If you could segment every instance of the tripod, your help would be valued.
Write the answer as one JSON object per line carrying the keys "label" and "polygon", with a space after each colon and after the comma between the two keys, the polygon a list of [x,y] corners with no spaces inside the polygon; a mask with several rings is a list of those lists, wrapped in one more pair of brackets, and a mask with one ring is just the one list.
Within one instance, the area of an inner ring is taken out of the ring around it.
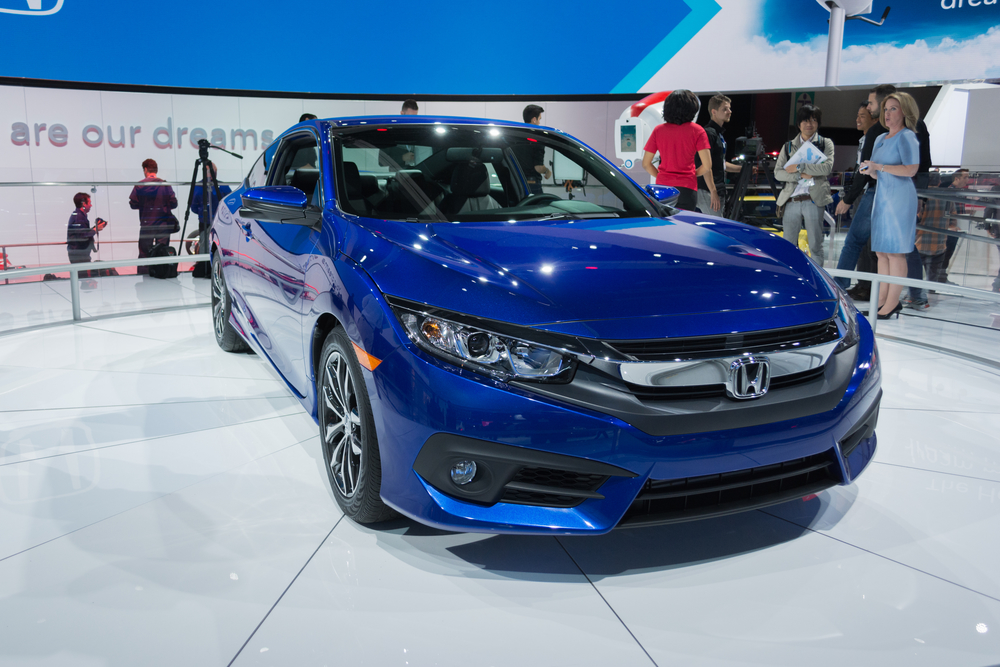
{"label": "tripod", "polygon": [[[742,153],[743,161],[740,173],[737,177],[734,190],[724,209],[724,217],[739,222],[744,219],[744,201],[750,181],[755,169],[765,167],[768,159],[762,141],[751,127],[748,133],[752,135],[749,139],[742,137],[736,140],[738,145],[742,140],[744,145]],[[778,190],[773,175],[773,170],[764,168],[763,171],[768,181],[772,193],[777,201]]]}
{"label": "tripod", "polygon": [[[199,157],[195,161],[178,249],[178,255],[180,255],[191,210],[195,188],[198,183],[199,167],[201,171],[202,204],[199,216],[199,252],[208,248],[208,231],[211,225],[213,215],[222,198],[215,172],[210,168],[211,162],[208,158],[208,152],[209,148],[222,151],[242,160],[242,155],[213,145],[207,139],[200,139],[198,143],[199,149]],[[208,262],[197,262],[194,268],[193,277],[198,278],[208,278],[210,274],[210,267]],[[208,189],[211,182],[212,190]]]}

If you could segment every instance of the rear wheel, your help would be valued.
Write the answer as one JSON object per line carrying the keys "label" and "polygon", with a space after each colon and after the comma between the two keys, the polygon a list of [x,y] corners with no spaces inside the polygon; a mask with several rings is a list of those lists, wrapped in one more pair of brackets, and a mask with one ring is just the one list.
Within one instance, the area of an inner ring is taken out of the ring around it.
{"label": "rear wheel", "polygon": [[222,271],[222,266],[219,250],[213,254],[212,265],[212,305],[213,327],[216,341],[220,348],[229,352],[242,352],[249,351],[249,347],[230,322],[230,317],[232,302]]}
{"label": "rear wheel", "polygon": [[381,471],[379,451],[372,413],[360,365],[356,358],[352,344],[342,329],[336,328],[328,335],[321,352],[319,371],[317,380],[320,433],[326,467],[334,495],[344,514],[360,524],[375,523],[393,518],[398,515],[380,499]]}

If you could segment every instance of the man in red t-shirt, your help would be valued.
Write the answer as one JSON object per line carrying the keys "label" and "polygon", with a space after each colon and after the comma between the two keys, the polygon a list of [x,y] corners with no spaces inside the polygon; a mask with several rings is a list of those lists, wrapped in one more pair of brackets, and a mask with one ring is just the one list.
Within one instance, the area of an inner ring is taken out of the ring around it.
{"label": "man in red t-shirt", "polygon": [[[698,99],[690,90],[673,90],[664,103],[664,123],[655,128],[646,144],[642,164],[647,173],[655,177],[657,184],[672,186],[681,191],[676,207],[687,210],[695,210],[697,206],[697,177],[711,173],[711,155],[710,146],[705,130],[693,122],[700,107]],[[709,177],[706,181],[709,187],[713,209],[718,209],[720,200],[714,183]],[[661,156],[658,169],[652,165],[656,152]],[[701,158],[701,167],[695,167],[695,154]]]}

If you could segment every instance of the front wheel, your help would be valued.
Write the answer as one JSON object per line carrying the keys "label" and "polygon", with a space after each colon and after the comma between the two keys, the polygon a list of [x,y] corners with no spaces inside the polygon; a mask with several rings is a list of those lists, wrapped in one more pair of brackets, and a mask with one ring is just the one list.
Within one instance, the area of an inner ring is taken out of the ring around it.
{"label": "front wheel", "polygon": [[213,327],[216,341],[220,348],[228,352],[244,352],[250,349],[247,343],[243,340],[230,321],[232,302],[222,271],[221,250],[215,250],[212,261],[212,305]]}
{"label": "front wheel", "polygon": [[318,377],[318,413],[325,464],[334,495],[344,514],[360,524],[375,523],[393,518],[398,515],[380,499],[381,469],[379,450],[372,413],[360,365],[356,358],[352,344],[342,329],[337,328],[328,335],[322,349]]}

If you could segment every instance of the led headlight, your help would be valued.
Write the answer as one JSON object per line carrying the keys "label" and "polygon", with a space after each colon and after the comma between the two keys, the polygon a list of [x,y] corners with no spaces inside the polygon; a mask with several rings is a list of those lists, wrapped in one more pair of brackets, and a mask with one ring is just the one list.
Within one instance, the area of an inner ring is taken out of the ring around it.
{"label": "led headlight", "polygon": [[837,316],[844,328],[844,334],[834,352],[836,354],[848,349],[859,343],[860,337],[859,328],[857,320],[857,310],[849,296],[835,282],[833,283],[838,299],[838,305]]}
{"label": "led headlight", "polygon": [[837,297],[838,301],[836,316],[841,325],[842,337],[834,351],[835,355],[849,349],[860,342],[860,332],[857,319],[858,313],[853,301],[834,279],[811,258],[807,256],[809,262],[830,287]]}
{"label": "led headlight", "polygon": [[519,379],[553,382],[567,382],[571,379],[575,365],[572,357],[554,349],[524,340],[483,330],[434,315],[399,309],[396,313],[411,340],[421,348],[456,365],[502,380]]}

